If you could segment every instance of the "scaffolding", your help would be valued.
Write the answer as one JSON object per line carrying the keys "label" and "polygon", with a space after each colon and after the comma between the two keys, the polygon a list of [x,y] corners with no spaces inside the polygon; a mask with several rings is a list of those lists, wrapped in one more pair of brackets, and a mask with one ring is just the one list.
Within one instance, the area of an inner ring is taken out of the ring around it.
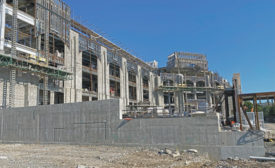
{"label": "scaffolding", "polygon": [[[11,53],[11,57],[14,58],[16,57],[16,47],[18,27],[17,22],[18,4],[18,0],[13,0],[13,7],[12,24],[12,38]],[[10,82],[9,99],[9,104],[10,108],[13,108],[15,104],[15,94],[16,76],[16,69],[14,67],[10,67]],[[13,59],[10,59],[10,63],[13,63]]]}
{"label": "scaffolding", "polygon": [[175,68],[199,68],[203,70],[208,70],[208,62],[205,55],[201,54],[197,54],[184,52],[176,52],[169,56],[168,57],[167,67],[170,68],[174,67]]}
{"label": "scaffolding", "polygon": [[156,89],[156,90],[166,92],[170,92],[183,91],[187,92],[185,91],[195,91],[202,92],[204,91],[214,93],[218,93],[224,91],[224,89],[222,88],[205,87],[187,87],[184,85],[180,86],[161,86]]}
{"label": "scaffolding", "polygon": [[[10,76],[9,103],[10,107],[14,107],[16,78],[16,71],[19,70],[23,72],[29,72],[38,76],[43,79],[43,104],[48,104],[48,79],[52,78],[60,80],[66,80],[71,79],[71,72],[64,71],[64,49],[66,44],[69,48],[70,42],[71,14],[70,7],[60,0],[6,0],[7,10],[12,11],[12,16],[10,13],[6,13],[5,33],[5,45],[4,52],[1,52],[0,57],[0,66],[10,68]],[[18,17],[23,15],[24,16],[23,20]],[[8,95],[5,92],[4,95]]]}
{"label": "scaffolding", "polygon": [[59,68],[52,67],[37,63],[32,62],[32,61],[17,57],[13,58],[9,55],[4,54],[0,54],[0,66],[5,67],[12,67],[16,69],[18,69],[22,71],[35,73],[36,74],[40,76],[44,76],[46,75],[51,77],[54,78],[62,80],[70,80],[71,78],[72,73],[67,71],[58,69]]}
{"label": "scaffolding", "polygon": [[[251,130],[255,129],[260,131],[261,127],[259,119],[258,105],[258,101],[264,100],[268,100],[272,99],[274,103],[275,97],[275,92],[262,92],[260,93],[254,93],[242,94],[238,94],[237,99],[237,106],[239,113],[240,130],[243,130],[242,113],[241,113],[242,111],[248,123]],[[250,120],[247,114],[245,108],[244,110],[243,103],[245,101],[251,101],[253,102],[253,106],[255,119],[255,127],[252,125]]]}

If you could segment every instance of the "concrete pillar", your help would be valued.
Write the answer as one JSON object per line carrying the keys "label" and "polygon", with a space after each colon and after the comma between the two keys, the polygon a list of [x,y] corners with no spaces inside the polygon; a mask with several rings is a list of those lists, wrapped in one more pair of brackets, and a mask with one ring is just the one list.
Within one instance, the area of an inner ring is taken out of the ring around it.
{"label": "concrete pillar", "polygon": [[[223,115],[225,116],[226,112],[226,108],[225,101],[223,101],[221,105],[221,110]],[[223,95],[222,99],[225,99],[225,96]]]}
{"label": "concrete pillar", "polygon": [[5,34],[5,15],[6,17],[5,9],[6,7],[5,3],[1,2],[3,3],[0,3],[0,50],[2,51],[4,50],[4,46],[5,36],[4,38]]}
{"label": "concrete pillar", "polygon": [[33,85],[29,83],[28,83],[24,85],[25,91],[25,97],[24,106],[26,107],[33,106],[37,106],[38,104],[38,87],[35,85]]}
{"label": "concrete pillar", "polygon": [[180,100],[179,95],[180,97],[179,92],[174,92],[174,99],[175,109],[175,113],[179,113],[180,107],[179,109],[180,104]]}
{"label": "concrete pillar", "polygon": [[137,102],[143,102],[143,84],[142,75],[142,71],[140,65],[137,65],[137,74],[136,78],[137,84],[136,91],[137,89]]}
{"label": "concrete pillar", "polygon": [[[156,94],[157,96],[157,105],[161,107],[164,107],[164,96],[163,92],[158,90]],[[162,82],[160,76],[157,76],[156,79],[156,86],[158,87],[162,85]]]}
{"label": "concrete pillar", "polygon": [[107,61],[107,49],[105,47],[101,46],[101,59],[97,61],[98,65],[98,100],[101,100],[110,99],[110,89],[109,72],[109,65]]}
{"label": "concrete pillar", "polygon": [[30,85],[32,84],[29,83],[24,85],[25,94],[25,98],[23,99],[25,99],[24,103],[24,107],[29,107],[30,99],[29,101],[29,97],[28,99],[30,92],[29,94],[30,89]]}
{"label": "concrete pillar", "polygon": [[207,91],[206,92],[206,98],[208,105],[209,108],[213,107],[212,106],[212,99],[211,92]]}
{"label": "concrete pillar", "polygon": [[24,107],[25,105],[25,93],[26,95],[25,91],[25,88],[23,84],[21,82],[20,84],[16,84],[15,87],[15,97],[14,104],[15,106],[13,107]]}
{"label": "concrete pillar", "polygon": [[155,80],[155,76],[151,71],[149,74],[149,100],[151,105],[156,105],[156,98],[154,93],[155,89],[155,82],[154,78]]}
{"label": "concrete pillar", "polygon": [[233,73],[232,83],[234,87],[235,93],[235,106],[237,107],[236,110],[237,121],[238,121],[239,123],[240,119],[239,117],[241,112],[239,111],[238,106],[239,102],[238,104],[238,95],[241,94],[242,91],[241,86],[240,74],[238,73],[234,74]]}
{"label": "concrete pillar", "polygon": [[4,81],[0,81],[0,108],[3,108],[4,104],[3,106],[4,92]]}
{"label": "concrete pillar", "polygon": [[82,53],[79,52],[79,37],[78,33],[74,32],[75,31],[70,31],[71,43],[70,48],[67,46],[65,46],[65,50],[64,61],[65,59],[64,65],[67,71],[71,72],[72,74],[72,80],[65,80],[64,83],[64,103],[82,102]]}
{"label": "concrete pillar", "polygon": [[213,97],[211,93],[210,96],[210,103],[212,107],[214,105],[213,101]]}
{"label": "concrete pillar", "polygon": [[211,87],[211,83],[210,76],[208,74],[206,77],[206,83],[205,81],[206,87]]}
{"label": "concrete pillar", "polygon": [[[197,92],[196,91],[192,92],[194,93],[194,100],[197,100]],[[194,84],[194,87],[196,87],[196,82],[192,83]]]}
{"label": "concrete pillar", "polygon": [[178,95],[179,105],[179,114],[182,115],[184,114],[184,94],[181,90]]}
{"label": "concrete pillar", "polygon": [[54,91],[50,91],[50,103],[51,105],[55,104],[55,92]]}
{"label": "concrete pillar", "polygon": [[127,62],[126,58],[122,57],[122,67],[120,69],[120,96],[122,103],[123,107],[127,107],[126,106],[129,102],[129,90],[128,75]]}
{"label": "concrete pillar", "polygon": [[101,48],[101,55],[100,59],[97,60],[97,64],[98,80],[98,100],[103,100],[105,99],[104,94],[105,96],[105,78],[103,74],[104,74],[104,68],[105,60],[106,50],[103,51]]}

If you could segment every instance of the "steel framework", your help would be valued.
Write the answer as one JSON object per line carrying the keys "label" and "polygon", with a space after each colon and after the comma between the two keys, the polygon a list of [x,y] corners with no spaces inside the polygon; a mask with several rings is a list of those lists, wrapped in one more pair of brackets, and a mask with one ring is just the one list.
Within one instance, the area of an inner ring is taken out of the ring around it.
{"label": "steel framework", "polygon": [[30,61],[19,57],[13,58],[11,56],[3,54],[0,54],[0,66],[5,67],[11,67],[22,70],[23,71],[27,71],[35,73],[39,75],[45,75],[50,76],[56,79],[65,80],[70,80],[71,78],[71,72],[69,72],[62,70],[49,66],[43,65],[33,62],[33,63]]}

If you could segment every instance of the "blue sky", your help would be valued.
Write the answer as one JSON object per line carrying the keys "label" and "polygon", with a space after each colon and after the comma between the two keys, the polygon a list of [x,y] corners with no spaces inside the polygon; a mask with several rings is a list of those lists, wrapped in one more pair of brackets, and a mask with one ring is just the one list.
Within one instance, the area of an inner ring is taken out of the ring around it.
{"label": "blue sky", "polygon": [[168,55],[175,51],[182,51],[206,54],[209,62],[209,69],[217,72],[230,81],[234,73],[241,73],[242,86],[245,93],[254,92],[275,91],[275,0],[102,0],[98,1],[94,0],[63,0],[72,7],[73,17],[85,24],[86,24],[120,46],[131,50],[131,53],[146,61],[157,60],[160,66],[165,66]]}

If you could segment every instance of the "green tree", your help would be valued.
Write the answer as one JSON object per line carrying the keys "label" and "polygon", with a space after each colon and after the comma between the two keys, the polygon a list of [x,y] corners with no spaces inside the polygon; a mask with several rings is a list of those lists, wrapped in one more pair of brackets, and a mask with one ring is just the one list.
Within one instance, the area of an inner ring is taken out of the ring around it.
{"label": "green tree", "polygon": [[263,107],[261,105],[257,105],[257,111],[259,112],[263,112]]}
{"label": "green tree", "polygon": [[253,104],[249,101],[245,101],[244,104],[248,109],[247,108],[247,112],[251,112],[252,108],[253,108]]}
{"label": "green tree", "polygon": [[271,116],[275,116],[275,105],[272,105],[270,109],[269,114]]}
{"label": "green tree", "polygon": [[263,108],[264,116],[267,117],[271,114],[270,113],[271,106],[266,106],[264,107]]}

